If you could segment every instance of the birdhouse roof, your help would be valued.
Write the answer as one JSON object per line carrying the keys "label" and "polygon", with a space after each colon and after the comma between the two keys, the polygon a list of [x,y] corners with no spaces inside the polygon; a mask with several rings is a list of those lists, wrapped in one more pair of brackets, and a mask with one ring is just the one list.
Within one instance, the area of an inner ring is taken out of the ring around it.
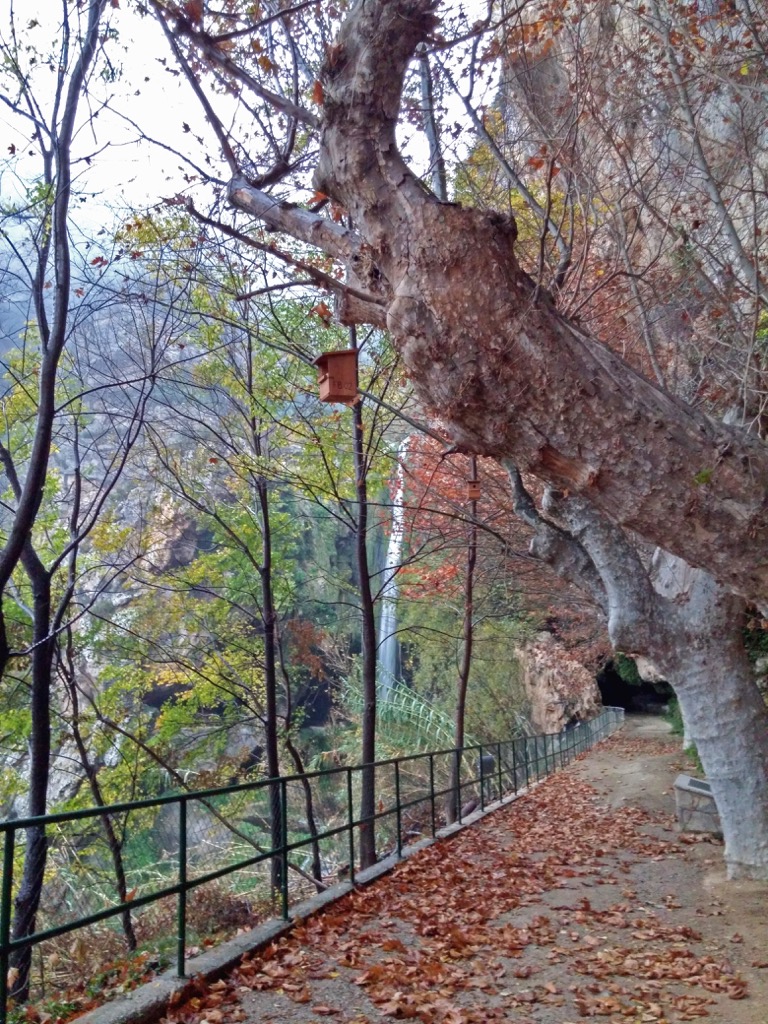
{"label": "birdhouse roof", "polygon": [[313,361],[315,366],[316,365],[323,368],[327,362],[329,358],[336,356],[357,356],[357,350],[348,348],[347,349],[337,350],[322,353]]}

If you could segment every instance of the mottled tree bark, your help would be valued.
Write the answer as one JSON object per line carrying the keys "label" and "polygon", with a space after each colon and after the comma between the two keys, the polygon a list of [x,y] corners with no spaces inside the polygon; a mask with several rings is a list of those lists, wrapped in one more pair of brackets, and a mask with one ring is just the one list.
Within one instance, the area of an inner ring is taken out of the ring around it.
{"label": "mottled tree bark", "polygon": [[[438,201],[411,172],[398,152],[394,134],[406,66],[436,24],[431,0],[363,0],[350,13],[322,76],[324,103],[316,186],[345,205],[355,226],[356,241],[303,211],[295,214],[281,202],[260,202],[261,193],[240,176],[231,183],[231,201],[279,229],[315,242],[347,262],[361,290],[371,295],[370,319],[380,323],[383,302],[387,324],[426,408],[436,413],[456,443],[472,453],[513,458],[519,467],[556,487],[583,496],[612,521],[706,569],[733,590],[757,601],[768,597],[768,450],[757,437],[721,424],[654,385],[573,322],[566,320],[519,266],[515,254],[516,226],[511,218]],[[366,317],[365,303],[357,302],[348,317]]]}
{"label": "mottled tree bark", "polygon": [[533,504],[528,509],[529,521],[542,536],[559,530],[559,543],[545,548],[548,563],[569,582],[584,586],[579,560],[586,553],[603,585],[609,633],[614,647],[628,654],[645,656],[662,672],[678,696],[690,741],[696,746],[719,810],[725,842],[725,859],[729,877],[768,879],[768,710],[758,690],[743,646],[744,601],[716,582],[712,576],[659,549],[649,570],[626,535],[582,499],[548,494],[544,507],[563,524],[557,527],[540,516],[538,525]]}
{"label": "mottled tree bark", "polygon": [[[582,582],[606,612],[611,636],[618,649],[644,654],[665,670],[687,709],[712,685],[726,692],[714,664],[729,665],[729,684],[739,689],[719,712],[742,710],[745,734],[761,749],[767,741],[764,714],[754,703],[743,658],[735,648],[742,603],[727,605],[726,591],[768,606],[768,447],[748,431],[719,423],[645,378],[610,349],[559,313],[549,295],[520,268],[515,254],[517,228],[513,218],[441,201],[413,175],[397,149],[396,129],[406,68],[437,25],[435,0],[358,0],[350,11],[321,73],[322,110],[315,187],[345,207],[352,229],[269,196],[243,174],[226,139],[220,140],[232,170],[230,201],[271,228],[316,246],[346,264],[355,293],[339,309],[342,322],[386,324],[427,412],[435,414],[458,447],[465,451],[513,461],[521,471],[535,475],[560,495],[551,497],[549,523],[536,529],[538,552],[574,582]],[[686,716],[723,810],[728,854],[734,873],[765,870],[758,832],[768,834],[768,784],[763,753],[743,757],[737,774],[725,772],[693,708]],[[673,600],[655,590],[634,542],[639,536],[702,571],[701,581]],[[745,809],[737,791],[751,777],[758,825],[746,853],[737,847]],[[289,112],[315,130],[319,119],[294,108]],[[685,666],[696,664],[695,681]]]}

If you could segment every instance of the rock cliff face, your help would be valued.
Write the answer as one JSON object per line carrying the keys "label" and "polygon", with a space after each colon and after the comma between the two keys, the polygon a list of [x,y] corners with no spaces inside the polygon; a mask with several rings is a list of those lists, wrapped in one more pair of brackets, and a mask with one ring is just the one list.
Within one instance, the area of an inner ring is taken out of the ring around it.
{"label": "rock cliff face", "polygon": [[581,664],[572,658],[550,633],[539,633],[535,640],[516,650],[526,697],[529,703],[531,723],[537,733],[558,733],[573,719],[580,720],[594,716],[602,705],[595,677]]}

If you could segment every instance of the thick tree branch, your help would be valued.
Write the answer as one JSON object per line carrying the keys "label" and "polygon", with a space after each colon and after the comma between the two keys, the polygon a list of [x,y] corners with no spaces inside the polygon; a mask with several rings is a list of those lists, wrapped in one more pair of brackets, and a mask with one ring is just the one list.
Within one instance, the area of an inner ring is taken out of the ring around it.
{"label": "thick tree branch", "polygon": [[437,202],[410,173],[396,149],[394,131],[407,61],[434,24],[430,0],[370,0],[354,7],[338,38],[336,63],[324,71],[325,107],[317,181],[322,190],[343,202],[370,248],[371,258],[394,292],[387,323],[425,405],[439,415],[454,441],[469,451],[513,459],[523,471],[533,473],[556,488],[579,495],[614,522],[715,573],[721,581],[749,597],[768,593],[768,449],[759,439],[719,424],[655,386],[595,339],[559,315],[545,295],[541,300],[515,258],[516,224],[509,218]]}
{"label": "thick tree branch", "polygon": [[655,592],[646,569],[637,551],[622,530],[593,508],[587,500],[577,497],[564,497],[548,491],[545,501],[546,509],[561,518],[570,534],[587,554],[604,587],[607,600],[609,634],[614,647],[627,653],[648,653],[665,633],[664,599]]}
{"label": "thick tree branch", "polygon": [[517,516],[535,531],[529,549],[532,556],[547,564],[562,578],[587,594],[607,617],[608,611],[608,601],[605,586],[590,556],[580,542],[566,531],[546,519],[538,510],[533,499],[525,487],[518,469],[511,460],[502,458],[501,462],[508,473],[513,496],[513,508]]}
{"label": "thick tree branch", "polygon": [[[336,295],[339,319],[344,323],[363,323],[384,328],[386,324],[386,304],[383,298],[363,291],[282,250],[278,250],[274,245],[263,243],[227,224],[208,217],[198,211],[189,201],[185,207],[197,221],[237,240],[250,247],[276,257],[286,264],[307,274],[314,284],[327,289]],[[310,212],[289,206],[283,213],[289,215],[291,210],[297,210],[300,215]],[[250,295],[236,296],[238,300],[245,300]],[[259,289],[258,294],[264,293],[264,289]],[[318,215],[310,214],[312,218]]]}

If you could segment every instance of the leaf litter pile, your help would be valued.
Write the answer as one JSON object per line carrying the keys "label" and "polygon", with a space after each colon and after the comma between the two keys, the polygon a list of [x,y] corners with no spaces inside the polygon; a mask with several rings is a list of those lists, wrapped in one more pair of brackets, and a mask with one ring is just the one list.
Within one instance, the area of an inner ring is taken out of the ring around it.
{"label": "leaf litter pile", "polygon": [[[654,828],[659,818],[631,805],[611,811],[571,768],[547,780],[528,794],[456,836],[417,853],[376,884],[351,893],[259,953],[245,959],[231,977],[201,988],[195,998],[171,1009],[162,1024],[229,1024],[233,1022],[308,1024],[328,1020],[358,1024],[406,1019],[431,1024],[480,1024],[487,1021],[513,1021],[517,1024],[571,1024],[591,1018],[617,1024],[673,1024],[705,1018],[729,1022],[728,1005],[747,996],[747,984],[720,949],[713,952],[694,928],[675,922],[676,896],[668,893],[653,907],[638,897],[631,876],[634,866],[684,855],[693,838]],[[618,737],[608,741],[622,756],[632,755],[631,742]]]}

